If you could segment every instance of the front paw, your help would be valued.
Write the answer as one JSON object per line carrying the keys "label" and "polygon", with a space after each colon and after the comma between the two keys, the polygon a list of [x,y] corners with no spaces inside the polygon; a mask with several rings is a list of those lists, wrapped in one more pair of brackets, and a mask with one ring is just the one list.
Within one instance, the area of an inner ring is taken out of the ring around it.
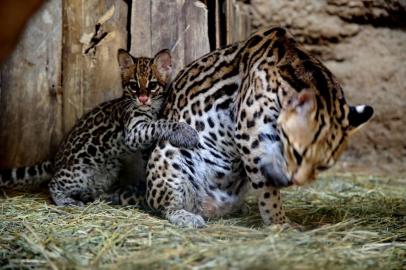
{"label": "front paw", "polygon": [[172,131],[168,139],[175,146],[179,147],[192,148],[198,145],[199,141],[199,135],[197,131],[187,124],[185,123],[177,123],[173,130]]}

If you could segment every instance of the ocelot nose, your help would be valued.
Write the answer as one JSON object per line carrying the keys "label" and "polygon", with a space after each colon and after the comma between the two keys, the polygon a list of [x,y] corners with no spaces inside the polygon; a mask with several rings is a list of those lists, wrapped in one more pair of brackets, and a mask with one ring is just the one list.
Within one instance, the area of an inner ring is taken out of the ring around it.
{"label": "ocelot nose", "polygon": [[148,96],[144,95],[142,95],[138,97],[138,99],[142,104],[146,104],[148,100]]}

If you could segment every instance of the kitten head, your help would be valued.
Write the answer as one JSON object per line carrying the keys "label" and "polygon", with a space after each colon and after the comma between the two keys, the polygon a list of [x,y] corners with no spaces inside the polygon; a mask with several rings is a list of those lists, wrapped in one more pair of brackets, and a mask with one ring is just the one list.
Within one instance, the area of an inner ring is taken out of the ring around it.
{"label": "kitten head", "polygon": [[171,61],[171,56],[169,50],[166,49],[159,52],[153,58],[141,57],[136,58],[132,56],[126,51],[122,49],[118,49],[118,61],[121,71],[122,84],[124,92],[123,96],[134,100],[138,106],[149,106],[154,100],[162,97],[170,80],[171,70],[172,72]]}

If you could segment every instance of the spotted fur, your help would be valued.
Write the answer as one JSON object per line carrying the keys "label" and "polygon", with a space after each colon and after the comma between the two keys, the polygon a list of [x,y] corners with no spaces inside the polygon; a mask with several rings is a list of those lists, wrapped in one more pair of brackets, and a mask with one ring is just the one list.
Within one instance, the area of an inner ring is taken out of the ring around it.
{"label": "spotted fur", "polygon": [[26,185],[34,182],[38,183],[50,180],[49,188],[53,201],[58,205],[82,205],[87,202],[97,199],[103,199],[115,203],[127,203],[138,204],[145,194],[145,179],[139,179],[138,184],[128,188],[117,188],[118,175],[124,160],[139,151],[145,150],[161,139],[165,139],[177,146],[184,147],[192,147],[198,143],[197,133],[189,125],[168,120],[158,120],[157,117],[165,97],[171,70],[171,56],[167,50],[160,51],[153,59],[144,57],[134,58],[123,50],[118,50],[118,60],[121,70],[123,93],[122,97],[114,100],[103,103],[83,116],[72,129],[61,144],[53,161],[49,161],[35,166],[1,171],[0,182],[0,187]]}
{"label": "spotted fur", "polygon": [[347,104],[342,89],[333,75],[322,63],[307,53],[283,28],[276,27],[255,33],[247,40],[210,53],[192,63],[180,72],[173,82],[164,113],[166,119],[188,123],[199,132],[200,142],[197,149],[192,150],[176,148],[166,141],[161,141],[154,150],[149,160],[147,174],[147,202],[153,208],[162,212],[169,221],[180,226],[202,227],[205,223],[204,218],[218,217],[242,209],[244,196],[250,188],[255,191],[261,215],[265,224],[287,222],[281,200],[280,188],[294,184],[301,185],[313,180],[317,172],[332,166],[344,148],[348,137],[372,116],[373,110],[368,106],[351,107]]}

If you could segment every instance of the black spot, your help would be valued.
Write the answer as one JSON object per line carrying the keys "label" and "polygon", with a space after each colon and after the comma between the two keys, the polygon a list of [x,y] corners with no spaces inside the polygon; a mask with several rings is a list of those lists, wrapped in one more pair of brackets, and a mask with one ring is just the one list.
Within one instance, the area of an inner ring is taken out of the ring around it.
{"label": "black spot", "polygon": [[25,167],[19,167],[21,168],[17,168],[16,173],[17,179],[23,179],[25,175]]}
{"label": "black spot", "polygon": [[264,195],[265,200],[266,199],[270,198],[270,193],[268,192],[267,191]]}
{"label": "black spot", "polygon": [[246,114],[245,110],[242,110],[240,116],[241,121],[243,121],[245,119],[246,115]]}
{"label": "black spot", "polygon": [[176,163],[173,163],[172,165],[174,169],[179,170],[180,170],[180,165]]}
{"label": "black spot", "polygon": [[221,110],[225,110],[229,108],[230,107],[230,103],[233,101],[231,99],[227,99],[217,105],[216,107],[216,111]]}
{"label": "black spot", "polygon": [[217,137],[215,133],[211,132],[209,132],[210,137],[215,141],[217,141]]}
{"label": "black spot", "polygon": [[216,174],[217,178],[222,178],[226,175],[222,172],[217,172]]}
{"label": "black spot", "polygon": [[89,145],[88,148],[88,152],[91,156],[95,156],[96,154],[97,149],[92,145]]}
{"label": "black spot", "polygon": [[241,139],[248,141],[250,137],[249,136],[248,134],[244,133],[241,135]]}
{"label": "black spot", "polygon": [[191,159],[192,157],[189,151],[182,149],[181,148],[180,153],[186,158]]}
{"label": "black spot", "polygon": [[251,120],[247,121],[247,128],[250,128],[255,126],[255,120]]}
{"label": "black spot", "polygon": [[259,157],[255,157],[253,160],[254,163],[257,164],[260,162],[261,158]]}
{"label": "black spot", "polygon": [[30,176],[35,176],[37,172],[34,166],[30,167],[29,166],[28,173]]}
{"label": "black spot", "polygon": [[207,118],[209,126],[212,128],[214,128],[215,125],[213,121],[209,116],[208,119]]}
{"label": "black spot", "polygon": [[169,150],[165,152],[165,156],[168,158],[173,158],[174,152],[175,151]]}
{"label": "black spot", "polygon": [[[205,106],[204,111],[207,112],[213,107],[212,103],[209,103]],[[201,111],[199,111],[199,114],[202,115]]]}
{"label": "black spot", "polygon": [[205,124],[201,121],[196,121],[195,126],[197,131],[203,131],[205,128]]}
{"label": "black spot", "polygon": [[251,149],[252,148],[254,149],[258,147],[259,143],[259,141],[258,140],[254,140],[251,145]]}
{"label": "black spot", "polygon": [[242,149],[243,153],[246,154],[250,154],[250,151],[247,147],[243,146]]}
{"label": "black spot", "polygon": [[161,180],[156,186],[158,188],[162,188],[164,184],[165,183]]}

